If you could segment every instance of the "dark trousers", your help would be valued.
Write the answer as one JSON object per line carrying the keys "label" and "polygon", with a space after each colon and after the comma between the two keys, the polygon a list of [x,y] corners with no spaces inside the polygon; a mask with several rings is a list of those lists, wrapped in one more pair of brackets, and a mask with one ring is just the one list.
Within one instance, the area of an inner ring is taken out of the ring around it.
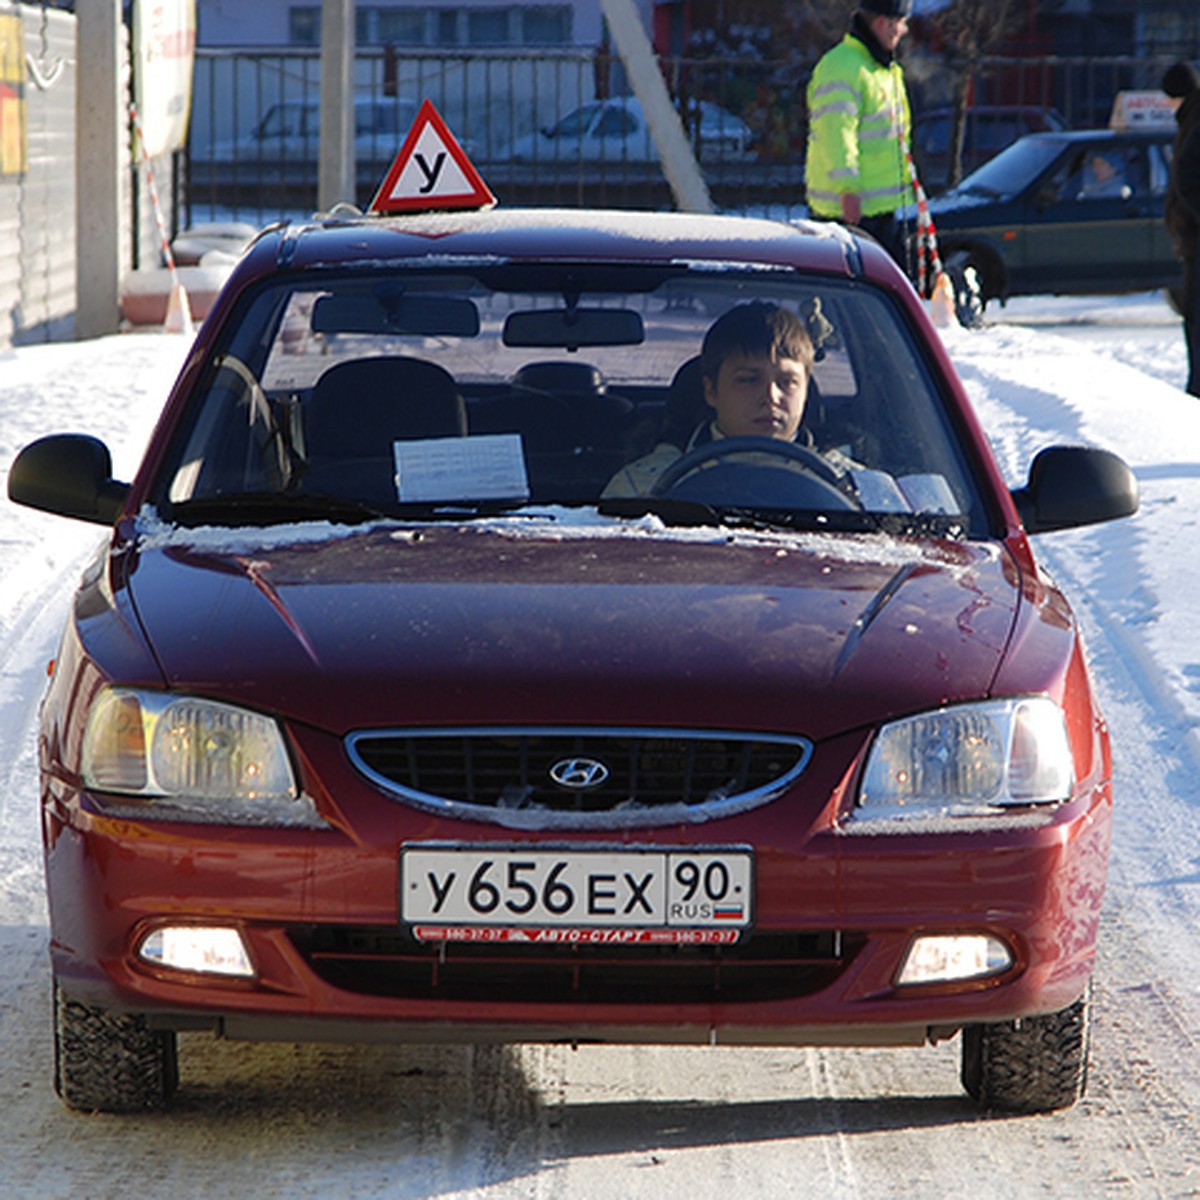
{"label": "dark trousers", "polygon": [[912,273],[906,261],[903,233],[900,223],[892,212],[870,216],[864,216],[860,222],[860,227],[878,241],[905,273],[912,278]]}
{"label": "dark trousers", "polygon": [[1198,244],[1190,262],[1185,265],[1185,274],[1183,291],[1185,332],[1188,352],[1189,372],[1185,390],[1192,395],[1200,397],[1200,244]]}
{"label": "dark trousers", "polygon": [[[863,217],[856,228],[860,229],[880,244],[889,254],[907,276],[915,281],[915,265],[907,261],[905,229],[891,212]],[[813,213],[811,219],[821,221],[833,221],[838,219]]]}

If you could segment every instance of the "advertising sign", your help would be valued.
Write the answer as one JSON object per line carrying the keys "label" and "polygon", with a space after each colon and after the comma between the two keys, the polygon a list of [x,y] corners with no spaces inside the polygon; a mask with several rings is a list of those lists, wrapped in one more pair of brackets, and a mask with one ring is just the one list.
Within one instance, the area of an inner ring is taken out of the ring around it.
{"label": "advertising sign", "polygon": [[0,15],[0,175],[22,174],[26,170],[27,144],[24,89],[26,76],[23,22],[19,15]]}
{"label": "advertising sign", "polygon": [[145,153],[151,158],[181,148],[186,140],[191,104],[196,27],[195,0],[134,0],[135,92]]}

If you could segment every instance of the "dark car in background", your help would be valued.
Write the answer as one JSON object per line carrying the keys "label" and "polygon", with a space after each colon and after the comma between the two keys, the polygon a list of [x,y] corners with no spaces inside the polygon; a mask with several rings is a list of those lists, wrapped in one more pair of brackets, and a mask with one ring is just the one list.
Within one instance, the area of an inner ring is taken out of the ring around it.
{"label": "dark car in background", "polygon": [[[929,201],[942,258],[955,271],[974,270],[983,302],[1017,295],[1115,293],[1178,286],[1182,271],[1163,225],[1163,210],[1174,130],[1166,126],[1147,130],[1083,130],[1036,134],[1023,138],[966,178],[959,186]],[[915,235],[915,209],[901,212]]]}
{"label": "dark car in background", "polygon": [[[1055,109],[1034,105],[981,105],[967,108],[961,166],[963,175],[970,173],[1027,134],[1067,129],[1067,121]],[[950,180],[952,163],[951,146],[955,110],[948,106],[929,110],[915,117],[912,138],[913,151],[922,185],[930,195],[944,191]]]}

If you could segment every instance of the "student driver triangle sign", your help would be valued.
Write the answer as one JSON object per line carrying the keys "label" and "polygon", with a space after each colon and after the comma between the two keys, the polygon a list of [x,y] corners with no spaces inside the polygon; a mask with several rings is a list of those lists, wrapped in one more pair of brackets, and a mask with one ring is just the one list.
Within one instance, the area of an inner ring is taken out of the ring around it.
{"label": "student driver triangle sign", "polygon": [[397,156],[371,204],[370,212],[381,213],[486,207],[495,204],[496,200],[431,102],[425,99]]}

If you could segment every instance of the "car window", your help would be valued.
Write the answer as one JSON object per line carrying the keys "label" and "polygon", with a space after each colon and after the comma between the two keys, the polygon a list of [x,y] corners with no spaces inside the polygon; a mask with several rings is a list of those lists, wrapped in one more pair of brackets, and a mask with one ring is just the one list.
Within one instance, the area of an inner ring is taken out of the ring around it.
{"label": "car window", "polygon": [[[156,488],[156,500],[179,518],[236,523],[244,497],[273,497],[281,514],[294,505],[333,516],[357,504],[370,513],[402,514],[413,504],[599,505],[616,476],[655,454],[673,461],[722,438],[695,363],[708,327],[729,310],[759,301],[785,310],[808,331],[817,353],[799,433],[783,450],[764,435],[737,459],[698,467],[677,498],[704,505],[715,515],[878,528],[879,521],[929,521],[945,532],[985,532],[988,525],[968,457],[916,337],[888,295],[866,284],[739,269],[611,268],[590,270],[511,265],[460,271],[382,271],[370,278],[318,273],[264,287],[241,315],[194,400]],[[795,479],[809,471],[834,478],[818,489]]]}
{"label": "car window", "polygon": [[618,107],[610,107],[605,109],[596,123],[593,132],[595,136],[620,138],[639,132],[640,124],[634,115],[624,108]]}
{"label": "car window", "polygon": [[1136,145],[1121,145],[1113,143],[1090,143],[1081,148],[1064,163],[1059,173],[1058,197],[1060,201],[1088,201],[1126,199],[1145,194],[1148,184],[1148,169],[1144,149]]}
{"label": "car window", "polygon": [[273,106],[264,117],[259,129],[259,136],[263,139],[300,136],[304,136],[308,124],[306,120],[307,106],[294,104],[282,104]]}
{"label": "car window", "polygon": [[565,137],[581,137],[586,133],[601,105],[595,104],[583,106],[564,117],[551,129],[552,136]]}
{"label": "car window", "polygon": [[933,154],[943,154],[948,151],[951,122],[948,116],[939,116],[926,119],[920,123],[919,130],[920,147],[923,151]]}
{"label": "car window", "polygon": [[990,155],[1011,144],[1026,131],[1015,117],[976,118],[968,129],[968,144],[973,151]]}
{"label": "car window", "polygon": [[1063,142],[1058,138],[1031,136],[1017,141],[966,177],[959,186],[959,190],[973,192],[998,198],[1017,195],[1039,177],[1062,152]]}
{"label": "car window", "polygon": [[1147,147],[1148,167],[1151,192],[1157,196],[1164,195],[1168,187],[1173,144],[1169,142],[1158,144],[1153,144]]}

